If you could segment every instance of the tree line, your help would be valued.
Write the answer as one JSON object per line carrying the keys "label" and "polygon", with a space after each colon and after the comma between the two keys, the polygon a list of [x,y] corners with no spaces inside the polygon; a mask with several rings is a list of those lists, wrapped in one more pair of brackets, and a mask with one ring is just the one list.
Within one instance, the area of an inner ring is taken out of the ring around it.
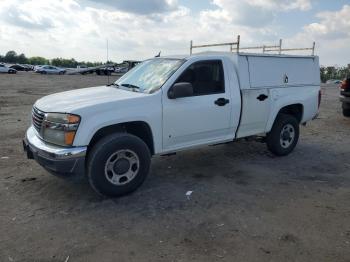
{"label": "tree line", "polygon": [[8,51],[4,56],[0,54],[0,63],[18,64],[41,65],[51,65],[60,67],[73,68],[77,67],[79,65],[84,65],[89,67],[98,66],[104,64],[101,62],[76,61],[74,58],[69,59],[59,58],[47,59],[43,57],[38,56],[30,57],[26,57],[25,54],[18,54],[14,51]]}
{"label": "tree line", "polygon": [[342,80],[348,77],[350,77],[350,65],[346,66],[348,67],[337,67],[337,68],[333,66],[324,67],[320,67],[320,74],[321,80],[323,83],[329,80]]}

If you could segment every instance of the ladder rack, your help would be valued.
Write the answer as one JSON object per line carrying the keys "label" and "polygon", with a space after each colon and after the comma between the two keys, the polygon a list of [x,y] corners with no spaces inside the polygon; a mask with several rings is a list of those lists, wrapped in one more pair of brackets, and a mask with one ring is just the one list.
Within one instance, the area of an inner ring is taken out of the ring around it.
{"label": "ladder rack", "polygon": [[303,48],[305,47],[299,48],[282,48],[282,39],[279,40],[279,44],[277,45],[264,45],[258,46],[244,47],[240,47],[240,34],[239,36],[238,34],[236,42],[219,43],[213,44],[197,45],[193,45],[193,41],[191,39],[190,44],[190,55],[192,55],[193,51],[193,49],[198,48],[212,47],[221,46],[229,46],[229,48],[230,52],[234,52],[238,53],[242,50],[257,50],[262,49],[263,54],[264,53],[269,52],[278,52],[278,54],[282,54],[282,52],[295,51],[303,51],[307,50],[311,51],[311,56],[314,56],[315,52],[315,43],[314,41],[312,47],[308,48]]}

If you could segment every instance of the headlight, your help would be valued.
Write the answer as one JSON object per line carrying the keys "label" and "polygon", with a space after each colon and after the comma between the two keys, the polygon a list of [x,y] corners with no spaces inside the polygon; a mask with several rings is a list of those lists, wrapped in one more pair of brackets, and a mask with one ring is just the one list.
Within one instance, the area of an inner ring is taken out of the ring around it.
{"label": "headlight", "polygon": [[42,127],[42,136],[45,141],[55,144],[63,146],[70,146],[73,144],[74,138],[80,122],[80,116],[71,114],[53,113],[46,113],[44,119]]}

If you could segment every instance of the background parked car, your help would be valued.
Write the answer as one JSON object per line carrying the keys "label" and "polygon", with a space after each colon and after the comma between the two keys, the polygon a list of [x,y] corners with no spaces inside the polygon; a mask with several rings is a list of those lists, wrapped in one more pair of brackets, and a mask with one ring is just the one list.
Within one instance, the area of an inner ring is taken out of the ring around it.
{"label": "background parked car", "polygon": [[96,74],[99,75],[111,75],[115,70],[115,68],[113,67],[103,67],[105,68],[100,68],[96,69]]}
{"label": "background parked car", "polygon": [[9,67],[4,64],[0,64],[0,73],[3,73],[16,74],[17,72],[18,71]]}
{"label": "background parked car", "polygon": [[335,79],[330,79],[326,81],[326,84],[340,84],[343,82],[341,80]]}
{"label": "background parked car", "polygon": [[58,67],[46,65],[45,66],[37,67],[36,71],[35,71],[36,73],[47,74],[65,74],[66,72],[66,70]]}
{"label": "background parked car", "polygon": [[9,67],[18,71],[30,71],[31,69],[30,67],[26,65],[17,64],[13,65],[12,65]]}
{"label": "background parked car", "polygon": [[116,73],[124,73],[128,72],[128,68],[126,67],[117,67],[115,70]]}

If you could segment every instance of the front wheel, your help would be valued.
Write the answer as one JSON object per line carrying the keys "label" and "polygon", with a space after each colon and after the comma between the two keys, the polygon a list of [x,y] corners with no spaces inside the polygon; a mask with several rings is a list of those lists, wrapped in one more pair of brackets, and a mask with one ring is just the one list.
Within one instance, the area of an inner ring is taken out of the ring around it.
{"label": "front wheel", "polygon": [[139,138],[133,135],[125,133],[117,133],[103,138],[94,145],[88,157],[87,171],[90,184],[95,191],[100,194],[105,196],[114,197],[127,194],[137,189],[144,181],[149,171],[151,155],[147,145]]}
{"label": "front wheel", "polygon": [[293,116],[285,114],[279,114],[276,119],[271,130],[267,135],[266,140],[268,149],[274,154],[278,156],[284,156],[289,154],[295,147],[298,141],[299,135],[299,124],[296,118]]}

